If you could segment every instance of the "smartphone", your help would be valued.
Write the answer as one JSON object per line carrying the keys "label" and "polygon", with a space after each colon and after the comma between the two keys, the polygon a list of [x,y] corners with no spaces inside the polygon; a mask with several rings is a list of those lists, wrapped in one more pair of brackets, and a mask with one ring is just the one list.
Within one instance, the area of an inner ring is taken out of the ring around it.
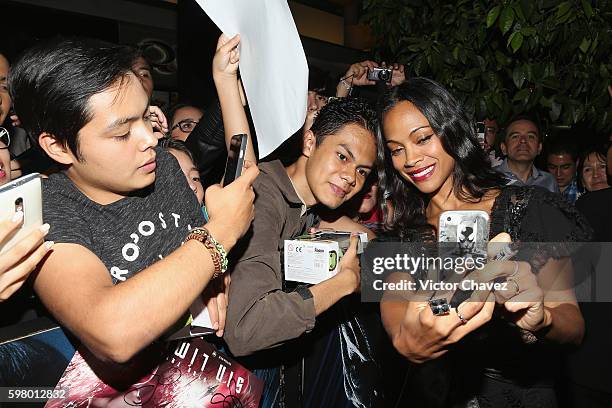
{"label": "smartphone", "polygon": [[0,186],[0,219],[4,219],[11,218],[16,211],[22,210],[24,214],[22,226],[7,239],[4,243],[0,243],[0,254],[6,252],[24,237],[42,225],[42,196],[41,179],[39,173],[34,173],[19,178],[3,186]]}
{"label": "smartphone", "polygon": [[485,211],[477,210],[462,210],[458,211],[446,211],[441,214],[439,219],[438,236],[439,243],[452,243],[448,246],[457,256],[472,256],[470,257],[482,256],[486,257],[489,232],[489,215]]}
{"label": "smartphone", "polygon": [[223,186],[228,185],[241,175],[244,165],[244,159],[246,152],[248,138],[246,134],[233,135],[230,143],[230,147],[226,164],[223,182]]}
{"label": "smartphone", "polygon": [[[440,215],[438,232],[439,250],[439,257],[446,260],[450,258],[454,259],[452,270],[445,270],[438,274],[437,279],[446,280],[455,280],[464,278],[478,264],[477,260],[485,261],[487,256],[487,248],[489,233],[489,215],[485,211],[475,210],[460,210],[456,211],[445,211]],[[471,296],[472,290],[464,290],[460,288],[453,295],[450,301],[451,307],[456,307]]]}
{"label": "smartphone", "polygon": [[484,122],[477,122],[476,124],[477,138],[479,143],[481,147],[484,147],[485,143],[485,132],[486,128]]}

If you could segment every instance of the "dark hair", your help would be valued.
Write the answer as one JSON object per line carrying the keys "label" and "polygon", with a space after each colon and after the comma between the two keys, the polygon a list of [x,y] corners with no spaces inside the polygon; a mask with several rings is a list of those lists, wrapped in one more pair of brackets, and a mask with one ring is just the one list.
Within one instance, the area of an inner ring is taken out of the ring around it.
{"label": "dark hair", "polygon": [[167,150],[173,149],[174,150],[180,151],[188,155],[188,156],[195,165],[194,156],[187,146],[183,141],[175,139],[169,136],[165,136],[158,141],[158,146]]}
{"label": "dark hair", "polygon": [[541,142],[543,137],[540,122],[535,115],[529,114],[521,114],[511,118],[511,119],[507,124],[504,130],[504,142],[508,135],[508,129],[513,123],[521,120],[528,121],[534,124],[536,128],[536,131],[539,142]]}
{"label": "dark hair", "polygon": [[570,140],[566,137],[567,138],[559,138],[552,140],[547,149],[547,156],[552,154],[555,155],[560,155],[565,154],[569,155],[574,163],[578,158],[578,149],[576,143]]}
{"label": "dark hair", "polygon": [[395,233],[402,237],[411,232],[417,231],[429,233],[433,231],[425,216],[425,210],[429,201],[429,197],[399,175],[393,166],[391,157],[383,136],[383,116],[399,103],[407,101],[413,104],[427,119],[435,134],[439,137],[444,149],[455,161],[453,172],[453,194],[464,201],[477,201],[488,191],[500,188],[505,184],[505,178],[499,173],[492,169],[489,162],[476,137],[474,126],[461,105],[446,89],[436,82],[427,78],[415,77],[386,91],[379,103],[380,126],[378,134],[379,202],[384,203],[384,195],[389,193],[395,208],[392,228]]}
{"label": "dark hair", "polygon": [[369,131],[374,135],[377,128],[377,118],[375,112],[366,100],[359,98],[339,98],[331,101],[322,108],[315,119],[310,130],[315,134],[317,147],[321,144],[326,137],[337,132],[346,125],[351,124],[359,125]]}
{"label": "dark hair", "polygon": [[134,64],[138,58],[142,58],[147,64],[149,66],[149,70],[151,68],[151,64],[150,60],[145,53],[146,49],[139,45],[133,44],[131,45],[126,45],[126,47],[132,54],[132,64]]}
{"label": "dark hair", "polygon": [[89,101],[92,96],[106,90],[118,81],[123,81],[131,69],[134,53],[129,47],[116,45],[97,40],[82,38],[57,38],[40,43],[26,51],[13,67],[9,75],[9,87],[15,109],[24,127],[35,140],[43,131],[53,135],[59,142],[68,147],[80,161],[78,133],[92,118]]}
{"label": "dark hair", "polygon": [[204,113],[204,109],[201,107],[195,104],[191,103],[187,101],[180,101],[182,102],[178,102],[170,107],[167,111],[166,117],[170,126],[172,126],[174,117],[177,111],[180,109],[187,107],[192,107],[197,109]]}
{"label": "dark hair", "polygon": [[582,174],[584,167],[585,162],[587,158],[590,154],[595,153],[598,158],[602,161],[607,163],[607,148],[602,145],[596,145],[590,147],[583,151],[579,158],[577,170],[577,184],[580,189],[586,190],[586,186],[584,184],[582,180]]}

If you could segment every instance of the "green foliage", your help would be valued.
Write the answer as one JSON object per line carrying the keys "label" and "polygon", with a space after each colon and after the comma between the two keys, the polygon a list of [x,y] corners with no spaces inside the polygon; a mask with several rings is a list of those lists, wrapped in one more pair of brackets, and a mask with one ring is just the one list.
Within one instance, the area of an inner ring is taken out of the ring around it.
{"label": "green foliage", "polygon": [[579,122],[589,122],[596,130],[609,132],[612,128],[612,110],[608,89],[612,64],[610,49],[612,25],[612,0],[575,0],[567,1],[545,0],[363,0],[364,8],[363,21],[370,25],[377,42],[376,57],[381,60],[401,62],[407,66],[409,75],[431,77],[448,87],[472,113],[480,117],[496,118],[502,124],[513,115],[529,111],[536,111],[544,121],[556,125],[570,125]]}

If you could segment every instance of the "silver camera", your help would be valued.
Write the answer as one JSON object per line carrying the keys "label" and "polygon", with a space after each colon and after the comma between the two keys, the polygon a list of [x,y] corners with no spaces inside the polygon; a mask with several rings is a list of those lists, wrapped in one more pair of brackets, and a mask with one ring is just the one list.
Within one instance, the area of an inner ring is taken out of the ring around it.
{"label": "silver camera", "polygon": [[374,69],[369,69],[367,73],[367,79],[373,81],[375,81],[390,82],[392,77],[392,69],[390,68],[372,68]]}

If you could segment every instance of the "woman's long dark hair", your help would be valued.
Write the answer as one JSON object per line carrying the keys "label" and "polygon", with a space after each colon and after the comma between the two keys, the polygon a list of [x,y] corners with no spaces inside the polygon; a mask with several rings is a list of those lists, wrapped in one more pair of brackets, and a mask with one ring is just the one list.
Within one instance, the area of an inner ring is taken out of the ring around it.
{"label": "woman's long dark hair", "polygon": [[429,197],[399,175],[393,166],[390,152],[386,145],[383,133],[383,122],[385,114],[397,104],[403,101],[411,102],[427,119],[434,132],[440,139],[447,154],[454,158],[455,163],[452,175],[454,182],[452,192],[463,201],[478,202],[488,191],[500,188],[505,184],[504,176],[492,169],[486,155],[477,140],[474,126],[459,102],[443,87],[435,81],[425,78],[418,77],[409,79],[403,83],[387,90],[379,102],[378,160],[379,176],[379,190],[380,194],[389,196],[394,206],[394,213],[391,228],[394,233],[404,238],[408,232],[433,232],[431,227],[426,221],[425,210],[429,202]]}

